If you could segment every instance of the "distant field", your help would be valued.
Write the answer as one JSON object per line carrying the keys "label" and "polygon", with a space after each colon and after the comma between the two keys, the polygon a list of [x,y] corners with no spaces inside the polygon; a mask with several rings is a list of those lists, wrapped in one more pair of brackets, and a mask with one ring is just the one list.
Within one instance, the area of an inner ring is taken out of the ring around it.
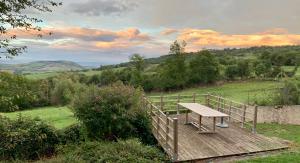
{"label": "distant field", "polygon": [[31,110],[22,111],[10,113],[0,113],[0,114],[8,117],[9,118],[13,119],[17,118],[17,116],[21,115],[25,117],[29,117],[33,118],[37,117],[43,120],[49,124],[52,125],[58,129],[61,129],[71,125],[77,123],[77,121],[74,116],[70,109],[66,107],[46,107],[42,108],[39,108]]}
{"label": "distant field", "polygon": [[39,79],[44,79],[50,77],[55,76],[59,74],[59,72],[48,72],[44,73],[35,73],[23,75],[26,77],[30,79],[38,80]]}
{"label": "distant field", "polygon": [[[211,93],[219,95],[223,97],[225,97],[235,101],[246,103],[248,103],[248,96],[249,98],[249,102],[252,103],[255,98],[258,97],[262,96],[267,92],[271,90],[273,90],[277,88],[281,85],[281,83],[276,81],[246,81],[244,82],[240,82],[226,83],[222,85],[216,86],[197,87],[195,88],[185,89],[180,91],[165,93],[164,91],[163,95],[191,94],[195,93],[198,94],[202,94]],[[147,95],[149,96],[156,95],[160,95],[163,93],[159,93],[155,92],[157,93],[151,93]]]}
{"label": "distant field", "polygon": [[[30,79],[35,79],[35,80],[39,79],[43,79],[54,76],[58,75],[64,72],[47,72],[43,73],[35,73],[25,74],[24,76]],[[89,76],[96,75],[98,74],[99,76],[102,72],[103,71],[95,70],[89,70],[87,71],[80,71],[77,73],[83,74]],[[121,67],[117,68],[112,69],[115,71],[124,69],[124,67]]]}

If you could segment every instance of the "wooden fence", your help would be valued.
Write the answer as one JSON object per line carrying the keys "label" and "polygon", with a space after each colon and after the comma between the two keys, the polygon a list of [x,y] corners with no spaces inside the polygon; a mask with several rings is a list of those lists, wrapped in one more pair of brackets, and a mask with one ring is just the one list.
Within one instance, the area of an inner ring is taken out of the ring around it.
{"label": "wooden fence", "polygon": [[200,103],[227,114],[229,115],[228,121],[237,123],[241,123],[240,124],[242,128],[248,127],[246,128],[251,128],[254,133],[256,132],[257,116],[257,106],[253,109],[249,109],[249,105],[244,104],[237,102],[218,96],[210,94],[197,94],[193,93],[193,94],[180,95],[180,94],[176,95],[156,96],[149,96],[148,98],[152,101],[154,106],[157,106],[157,110],[158,109],[165,114],[171,114],[175,113],[179,114],[186,111],[185,109],[180,109],[178,102],[185,102]]}
{"label": "wooden fence", "polygon": [[241,127],[245,128],[247,124],[252,130],[252,132],[256,133],[257,117],[257,107],[256,105],[254,109],[250,110],[248,105],[238,102],[227,99],[222,97],[209,94],[205,95],[205,105],[215,109],[221,112],[225,113],[229,115],[229,117],[228,121],[233,122],[240,123]]}
{"label": "wooden fence", "polygon": [[178,119],[176,118],[172,118],[170,117],[161,110],[152,102],[145,97],[143,99],[143,103],[147,110],[150,112],[152,125],[152,130],[153,134],[160,144],[164,149],[172,158],[174,161],[177,160],[178,154]]}

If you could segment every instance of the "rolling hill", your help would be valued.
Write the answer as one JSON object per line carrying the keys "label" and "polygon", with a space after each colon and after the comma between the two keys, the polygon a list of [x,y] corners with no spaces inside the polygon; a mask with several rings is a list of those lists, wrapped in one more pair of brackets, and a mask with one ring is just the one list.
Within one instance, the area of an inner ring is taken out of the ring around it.
{"label": "rolling hill", "polygon": [[20,74],[33,73],[52,72],[63,71],[78,70],[82,70],[85,68],[84,67],[74,62],[68,61],[35,61],[37,62],[33,62],[22,64],[0,64],[0,70],[5,71],[9,71]]}

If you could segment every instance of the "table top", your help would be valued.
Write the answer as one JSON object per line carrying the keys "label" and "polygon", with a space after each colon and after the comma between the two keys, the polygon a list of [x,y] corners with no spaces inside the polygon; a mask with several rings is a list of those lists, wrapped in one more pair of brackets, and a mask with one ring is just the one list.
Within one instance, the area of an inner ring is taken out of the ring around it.
{"label": "table top", "polygon": [[228,117],[228,115],[224,113],[218,111],[208,107],[200,104],[198,103],[179,103],[177,104],[196,113],[204,117]]}

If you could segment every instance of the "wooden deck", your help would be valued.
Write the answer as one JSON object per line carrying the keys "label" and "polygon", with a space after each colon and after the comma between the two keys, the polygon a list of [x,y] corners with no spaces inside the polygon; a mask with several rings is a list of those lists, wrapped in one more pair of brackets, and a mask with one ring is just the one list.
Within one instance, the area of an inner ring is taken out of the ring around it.
{"label": "wooden deck", "polygon": [[[178,156],[177,161],[203,160],[212,159],[217,159],[221,157],[225,157],[262,152],[278,150],[288,148],[288,146],[282,141],[278,139],[272,139],[259,134],[254,134],[247,130],[240,127],[240,125],[229,123],[229,128],[222,128],[216,127],[216,134],[201,134],[197,133],[198,129],[194,126],[190,125],[185,125],[185,115],[178,115]],[[203,125],[211,126],[212,121],[211,119],[203,118]],[[189,115],[189,121],[194,121],[191,119],[198,119],[192,114]]]}

